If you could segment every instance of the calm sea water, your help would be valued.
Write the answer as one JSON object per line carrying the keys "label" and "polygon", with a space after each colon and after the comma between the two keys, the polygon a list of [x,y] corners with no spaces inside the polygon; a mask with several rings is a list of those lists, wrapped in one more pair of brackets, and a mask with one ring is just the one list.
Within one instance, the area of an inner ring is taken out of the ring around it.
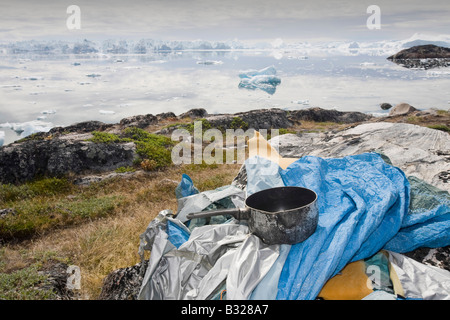
{"label": "calm sea water", "polygon": [[[450,69],[418,70],[405,69],[390,62],[383,56],[305,56],[299,52],[279,51],[212,51],[206,52],[179,52],[167,54],[138,55],[56,56],[52,55],[30,56],[0,56],[0,131],[5,133],[5,145],[27,134],[16,129],[28,122],[28,130],[47,130],[53,126],[63,126],[86,120],[98,120],[108,123],[114,123],[125,117],[138,114],[156,114],[170,111],[179,114],[193,108],[204,108],[210,113],[231,113],[262,108],[280,108],[289,110],[313,107],[372,113],[383,113],[379,106],[383,102],[394,104],[407,102],[419,109],[435,108],[446,109],[450,108]],[[272,95],[264,91],[239,88],[239,72],[251,69],[259,70],[269,66],[274,66],[281,81]]]}

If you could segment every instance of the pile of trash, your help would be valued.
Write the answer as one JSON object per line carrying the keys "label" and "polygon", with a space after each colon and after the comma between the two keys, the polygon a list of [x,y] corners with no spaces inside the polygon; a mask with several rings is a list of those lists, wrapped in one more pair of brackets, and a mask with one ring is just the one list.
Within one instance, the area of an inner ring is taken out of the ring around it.
{"label": "pile of trash", "polygon": [[[340,158],[323,158],[315,156],[306,156],[285,162],[275,160],[274,154],[265,157],[251,154],[245,163],[246,179],[245,189],[234,184],[217,189],[200,193],[186,174],[177,187],[178,210],[175,215],[170,209],[160,212],[141,236],[140,253],[143,258],[145,250],[151,252],[138,299],[213,300],[217,299],[274,300],[351,299],[450,299],[450,271],[416,262],[402,254],[420,247],[438,248],[450,245],[450,197],[448,192],[436,188],[420,179],[406,176],[402,170],[391,165],[387,157],[374,151]],[[296,244],[267,244],[250,232],[247,221],[225,215],[188,220],[187,214],[221,208],[243,208],[247,197],[259,191],[282,186],[296,186],[313,190],[318,197],[319,220],[315,231],[308,239]]]}

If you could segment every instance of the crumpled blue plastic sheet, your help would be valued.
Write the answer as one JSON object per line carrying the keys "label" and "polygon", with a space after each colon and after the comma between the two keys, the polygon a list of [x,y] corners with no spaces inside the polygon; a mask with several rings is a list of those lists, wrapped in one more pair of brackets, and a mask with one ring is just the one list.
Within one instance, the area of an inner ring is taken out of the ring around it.
{"label": "crumpled blue plastic sheet", "polygon": [[176,198],[178,199],[189,196],[200,193],[196,187],[195,187],[193,182],[191,178],[186,174],[182,174],[182,178],[175,190]]}
{"label": "crumpled blue plastic sheet", "polygon": [[403,220],[401,228],[397,235],[387,243],[384,249],[399,253],[409,252],[421,247],[426,247],[433,248],[444,247],[450,244],[450,195],[447,191],[439,189],[415,177],[411,176],[408,180],[411,186],[411,201],[408,213]]}

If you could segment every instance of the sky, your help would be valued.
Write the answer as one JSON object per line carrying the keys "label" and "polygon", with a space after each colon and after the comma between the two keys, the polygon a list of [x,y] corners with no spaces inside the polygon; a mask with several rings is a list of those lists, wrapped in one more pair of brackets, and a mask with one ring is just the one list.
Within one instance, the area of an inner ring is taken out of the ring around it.
{"label": "sky", "polygon": [[[338,0],[222,0],[95,0],[19,0],[11,1],[0,0],[0,41],[45,40],[77,40],[86,38],[94,41],[115,38],[128,39],[195,40],[200,39],[212,41],[235,40],[259,42],[280,39],[287,41],[330,41],[337,40],[370,41],[406,39],[416,33],[441,34],[450,34],[450,4],[448,0]],[[71,5],[77,5],[80,9],[80,29],[68,29],[66,22],[71,15],[67,13],[67,8]],[[367,13],[367,8],[371,5],[377,5],[380,9],[380,29],[370,30],[367,26],[367,21],[372,13]]]}

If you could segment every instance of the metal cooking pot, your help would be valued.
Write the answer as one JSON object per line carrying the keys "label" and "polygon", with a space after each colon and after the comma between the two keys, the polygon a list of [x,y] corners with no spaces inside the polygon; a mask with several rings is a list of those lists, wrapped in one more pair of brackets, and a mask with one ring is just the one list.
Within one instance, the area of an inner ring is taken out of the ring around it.
{"label": "metal cooking pot", "polygon": [[307,239],[316,229],[318,222],[317,193],[309,189],[298,187],[278,187],[260,191],[248,196],[245,202],[245,208],[220,209],[188,214],[187,219],[204,218],[220,215],[231,215],[240,220],[248,220],[249,231],[259,237],[267,244],[294,244],[299,243]]}

